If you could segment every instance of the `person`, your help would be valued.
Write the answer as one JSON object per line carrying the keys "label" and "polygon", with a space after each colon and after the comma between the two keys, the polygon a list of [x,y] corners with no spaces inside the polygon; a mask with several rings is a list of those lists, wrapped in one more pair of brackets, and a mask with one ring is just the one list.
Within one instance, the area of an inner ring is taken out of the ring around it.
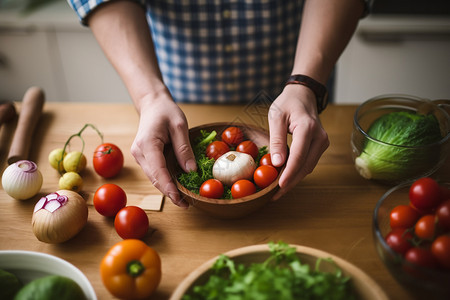
{"label": "person", "polygon": [[[320,0],[286,1],[276,0],[254,1],[230,0],[226,1],[186,0],[111,1],[67,0],[77,14],[82,24],[89,26],[105,54],[122,79],[140,116],[137,133],[130,151],[153,185],[180,207],[188,207],[188,203],[181,197],[167,169],[163,150],[165,145],[171,143],[175,151],[178,162],[184,171],[196,170],[197,166],[189,141],[187,119],[176,103],[181,102],[232,103],[251,100],[258,91],[265,90],[275,98],[269,109],[268,118],[272,164],[276,166],[287,165],[279,181],[280,188],[273,200],[278,199],[312,171],[323,153],[329,146],[328,136],[321,124],[318,114],[324,107],[324,86],[337,60],[352,36],[360,19],[366,15],[371,5],[371,0]],[[289,157],[286,148],[288,134],[292,135]],[[285,84],[289,77],[291,84]]]}

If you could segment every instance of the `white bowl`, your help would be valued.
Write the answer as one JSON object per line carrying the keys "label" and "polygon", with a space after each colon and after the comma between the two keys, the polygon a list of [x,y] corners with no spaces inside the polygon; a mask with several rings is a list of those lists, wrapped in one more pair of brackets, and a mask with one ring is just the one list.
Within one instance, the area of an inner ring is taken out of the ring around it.
{"label": "white bowl", "polygon": [[0,253],[0,268],[9,272],[17,276],[22,283],[25,284],[37,278],[49,275],[58,275],[67,277],[72,279],[80,286],[88,300],[96,300],[97,297],[93,288],[86,276],[77,268],[68,262],[55,256],[39,252],[16,250],[2,250]]}

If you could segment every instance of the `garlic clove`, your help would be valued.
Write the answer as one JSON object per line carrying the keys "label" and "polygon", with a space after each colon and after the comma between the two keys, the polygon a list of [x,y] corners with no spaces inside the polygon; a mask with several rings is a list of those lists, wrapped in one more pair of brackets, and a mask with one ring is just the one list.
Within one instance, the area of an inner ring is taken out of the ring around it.
{"label": "garlic clove", "polygon": [[256,169],[256,165],[251,155],[245,153],[234,151],[229,151],[218,158],[214,164],[212,170],[214,178],[220,180],[224,185],[231,186],[235,182],[241,179],[252,179],[254,170]]}

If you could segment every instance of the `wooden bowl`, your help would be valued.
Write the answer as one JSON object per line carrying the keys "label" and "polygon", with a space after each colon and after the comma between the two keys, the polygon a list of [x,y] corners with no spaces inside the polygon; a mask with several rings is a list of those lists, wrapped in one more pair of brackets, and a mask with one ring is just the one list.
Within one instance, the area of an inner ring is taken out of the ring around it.
{"label": "wooden bowl", "polygon": [[[323,251],[308,247],[295,245],[289,245],[296,248],[296,252],[302,263],[307,264],[314,268],[317,258],[331,258],[342,271],[344,275],[351,277],[352,287],[357,299],[366,300],[387,300],[388,298],[384,292],[376,282],[360,269],[352,264],[338,257]],[[218,256],[203,264],[192,272],[180,283],[171,296],[170,300],[180,300],[187,293],[189,293],[194,286],[204,284],[212,273],[211,268]],[[260,263],[266,260],[270,256],[269,245],[254,245],[233,250],[224,254],[232,259],[235,263],[249,265],[253,263]],[[320,266],[322,271],[335,272],[335,265],[322,261]]]}
{"label": "wooden bowl", "polygon": [[[210,215],[218,218],[227,219],[240,218],[249,214],[259,209],[269,202],[279,188],[278,183],[282,171],[280,171],[275,181],[267,187],[251,195],[236,199],[216,199],[204,197],[190,191],[182,185],[180,183],[177,178],[183,171],[178,164],[175,155],[170,144],[165,150],[165,155],[168,169],[176,183],[178,189],[182,196],[189,204]],[[215,130],[219,139],[223,131],[227,128],[231,126],[239,127],[243,132],[245,138],[254,142],[259,148],[265,146],[269,147],[269,133],[263,129],[252,125],[248,125],[240,123],[211,123],[192,128],[188,131],[191,143],[199,136],[201,130],[205,130],[209,132]]]}

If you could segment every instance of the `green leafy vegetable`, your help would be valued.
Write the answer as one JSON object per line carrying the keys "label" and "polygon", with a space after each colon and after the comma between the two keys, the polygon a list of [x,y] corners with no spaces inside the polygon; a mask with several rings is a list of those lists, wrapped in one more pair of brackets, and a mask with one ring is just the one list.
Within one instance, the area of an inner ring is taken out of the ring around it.
{"label": "green leafy vegetable", "polygon": [[180,183],[188,189],[196,193],[199,193],[199,190],[203,182],[209,179],[213,178],[212,170],[214,163],[214,159],[210,159],[203,155],[196,159],[199,170],[180,174],[178,179]]}
{"label": "green leafy vegetable", "polygon": [[261,157],[268,153],[268,149],[267,146],[263,146],[258,149],[258,155],[255,161],[258,167],[259,165],[260,159],[263,158]]}
{"label": "green leafy vegetable", "polygon": [[438,148],[428,147],[419,148],[422,146],[430,145],[437,142],[442,138],[438,121],[435,116],[431,114],[427,115],[417,114],[413,112],[400,111],[402,112],[393,112],[382,116],[376,120],[369,128],[368,133],[374,140],[368,140],[364,146],[362,153],[355,159],[355,165],[360,174],[368,179],[394,180],[405,177],[413,176],[418,173],[422,172],[424,168],[428,168],[438,157],[434,151]]}
{"label": "green leafy vegetable", "polygon": [[[254,263],[248,266],[241,264],[237,264],[227,256],[221,255],[212,267],[212,273],[204,285],[195,286],[192,291],[184,296],[182,300],[213,299],[235,300],[246,299],[278,299],[282,300],[295,299],[355,299],[350,284],[350,278],[343,275],[340,269],[336,265],[336,272],[334,273],[320,271],[320,264],[325,260],[319,259],[314,269],[306,264],[302,264],[296,254],[296,249],[282,242],[269,244],[271,256],[261,263]],[[331,259],[324,259],[329,263],[335,264]]]}
{"label": "green leafy vegetable", "polygon": [[[209,179],[213,178],[212,170],[215,160],[211,159],[206,156],[206,149],[208,145],[212,142],[216,140],[217,133],[216,131],[208,132],[202,129],[199,136],[194,140],[192,145],[194,154],[198,167],[197,171],[192,171],[188,173],[181,173],[178,177],[179,182],[185,187],[191,191],[198,194],[201,186],[203,182]],[[231,192],[229,187],[224,186],[224,199],[231,199]]]}
{"label": "green leafy vegetable", "polygon": [[196,158],[197,159],[198,159],[205,156],[205,152],[208,145],[212,142],[216,140],[217,133],[216,131],[208,132],[204,130],[200,130],[200,136],[195,139],[194,142],[193,151]]}

